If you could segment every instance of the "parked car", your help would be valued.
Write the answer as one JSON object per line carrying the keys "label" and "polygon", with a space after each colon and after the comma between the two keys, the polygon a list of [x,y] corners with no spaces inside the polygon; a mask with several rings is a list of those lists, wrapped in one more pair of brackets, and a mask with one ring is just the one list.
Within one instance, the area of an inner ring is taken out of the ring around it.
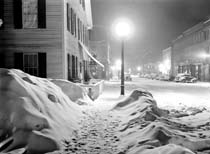
{"label": "parked car", "polygon": [[132,79],[131,74],[127,73],[125,73],[125,81],[132,81]]}
{"label": "parked car", "polygon": [[165,81],[169,81],[170,78],[169,75],[159,75],[157,78],[157,80]]}
{"label": "parked car", "polygon": [[174,81],[177,82],[189,83],[193,83],[197,81],[197,78],[194,77],[189,74],[179,74],[175,77]]}

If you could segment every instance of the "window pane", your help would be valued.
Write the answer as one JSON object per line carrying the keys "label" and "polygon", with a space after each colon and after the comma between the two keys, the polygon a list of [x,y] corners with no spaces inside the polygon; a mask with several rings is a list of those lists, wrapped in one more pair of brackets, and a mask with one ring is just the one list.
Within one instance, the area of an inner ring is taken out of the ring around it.
{"label": "window pane", "polygon": [[37,4],[38,4],[37,0],[24,0],[22,1],[23,13],[23,27],[26,28],[37,28],[38,26],[38,18],[37,14],[38,14]]}
{"label": "window pane", "polygon": [[29,67],[33,67],[33,56],[29,55]]}
{"label": "window pane", "polygon": [[34,55],[34,67],[38,67],[38,63],[37,62],[38,58],[37,55]]}
{"label": "window pane", "polygon": [[28,67],[28,56],[26,55],[24,55],[24,67]]}

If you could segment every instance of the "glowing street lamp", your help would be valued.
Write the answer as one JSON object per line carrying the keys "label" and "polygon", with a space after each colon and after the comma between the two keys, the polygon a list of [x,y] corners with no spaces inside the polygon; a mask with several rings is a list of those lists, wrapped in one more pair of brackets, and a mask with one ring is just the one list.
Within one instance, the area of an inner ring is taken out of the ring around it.
{"label": "glowing street lamp", "polygon": [[137,68],[137,71],[141,71],[141,67],[139,65]]}
{"label": "glowing street lamp", "polygon": [[121,93],[119,94],[123,95],[125,94],[124,79],[125,81],[124,76],[124,44],[125,38],[126,40],[131,33],[131,26],[129,22],[129,20],[123,19],[119,19],[115,24],[115,32],[117,36],[121,39]]}

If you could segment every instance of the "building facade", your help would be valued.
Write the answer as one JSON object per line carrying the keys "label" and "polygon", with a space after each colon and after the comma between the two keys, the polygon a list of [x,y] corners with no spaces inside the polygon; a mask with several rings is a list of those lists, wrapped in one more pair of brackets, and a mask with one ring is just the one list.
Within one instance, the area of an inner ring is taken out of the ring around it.
{"label": "building facade", "polygon": [[171,76],[175,76],[179,73],[188,73],[195,77],[196,77],[201,81],[210,81],[210,28],[210,19],[196,25],[182,33],[183,34],[178,37],[172,43],[172,67]]}
{"label": "building facade", "polygon": [[0,9],[0,17],[3,21],[3,25],[0,30],[0,56],[1,58],[0,67],[20,69],[30,74],[41,77],[56,78],[67,79],[72,81],[83,80],[87,80],[89,77],[89,64],[91,57],[95,60],[88,51],[89,37],[89,31],[92,27],[92,23],[91,4],[90,0],[1,0]]}

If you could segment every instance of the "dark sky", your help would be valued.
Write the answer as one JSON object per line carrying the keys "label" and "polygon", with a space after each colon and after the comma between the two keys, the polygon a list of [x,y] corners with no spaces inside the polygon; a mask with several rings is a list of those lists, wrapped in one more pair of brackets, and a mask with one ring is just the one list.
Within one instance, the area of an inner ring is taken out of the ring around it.
{"label": "dark sky", "polygon": [[[125,59],[127,66],[131,67],[143,64],[152,61],[158,61],[161,57],[161,51],[166,48],[170,46],[171,41],[181,34],[182,32],[203,20],[206,20],[209,15],[210,17],[210,0],[92,0],[92,5],[93,25],[102,25],[107,27],[110,40],[111,40],[111,56],[113,60],[120,58],[120,52],[121,50],[119,41],[112,37],[111,28],[112,23],[119,17],[125,17],[130,19],[133,23],[135,27],[135,31],[130,39],[126,42],[125,53]],[[95,39],[99,41],[104,39],[99,37],[100,38]]]}

